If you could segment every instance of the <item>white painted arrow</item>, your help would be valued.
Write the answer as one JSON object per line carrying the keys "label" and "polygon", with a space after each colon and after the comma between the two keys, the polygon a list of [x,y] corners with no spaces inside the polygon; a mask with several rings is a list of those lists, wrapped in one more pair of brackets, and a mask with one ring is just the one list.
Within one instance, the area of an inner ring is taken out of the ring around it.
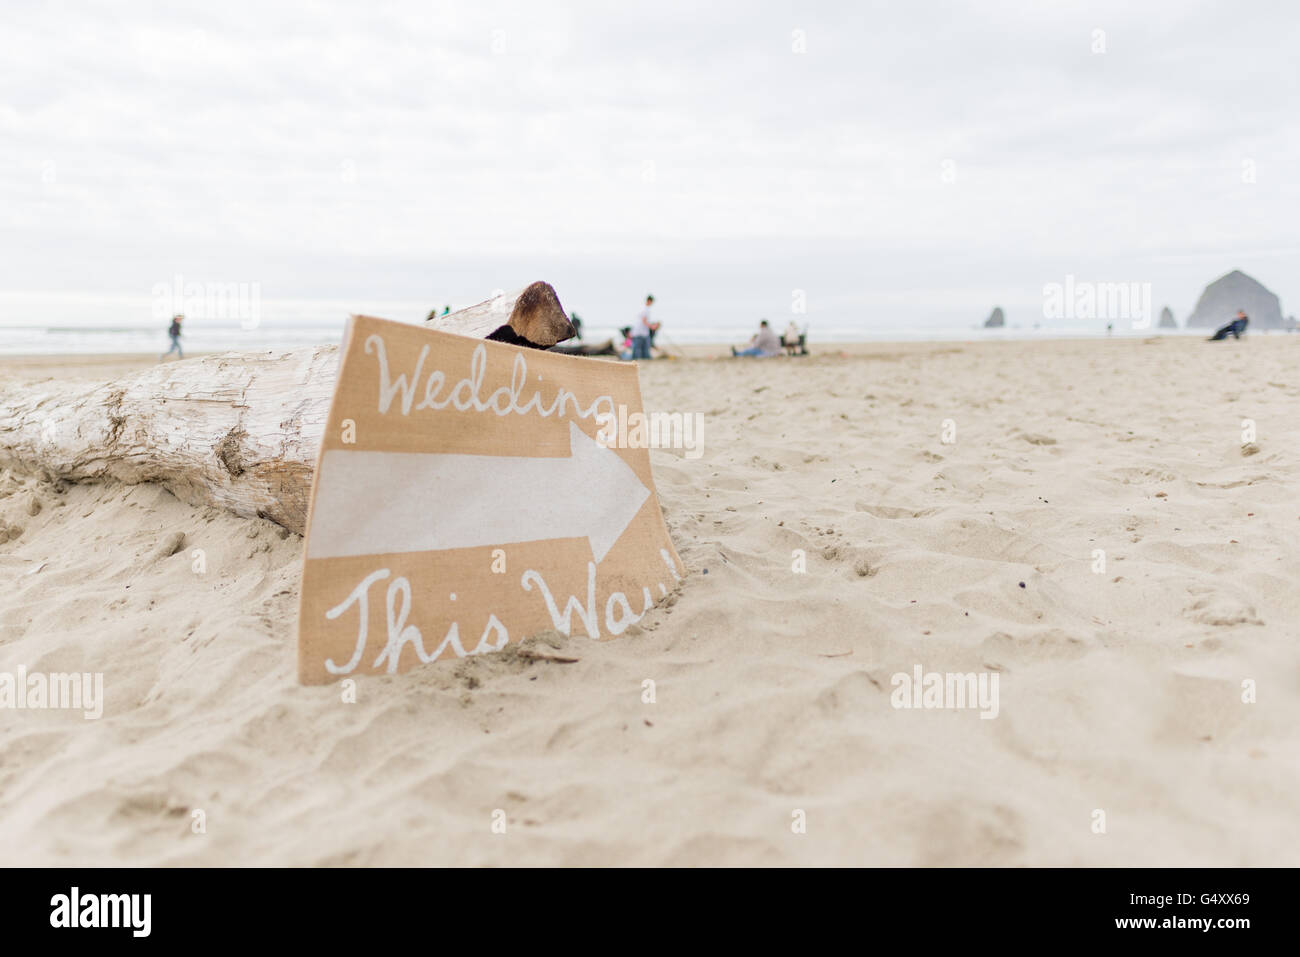
{"label": "white painted arrow", "polygon": [[586,536],[596,562],[601,562],[648,498],[650,492],[617,453],[596,443],[570,421],[570,456],[562,458],[328,450],[321,460],[307,554],[308,559],[454,549]]}

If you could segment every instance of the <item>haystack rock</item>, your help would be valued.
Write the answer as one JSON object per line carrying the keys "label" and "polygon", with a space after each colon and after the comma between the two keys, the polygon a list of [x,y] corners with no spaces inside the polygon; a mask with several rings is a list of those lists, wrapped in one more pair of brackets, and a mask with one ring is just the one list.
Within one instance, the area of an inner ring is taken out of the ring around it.
{"label": "haystack rock", "polygon": [[1171,308],[1167,306],[1162,309],[1158,324],[1158,328],[1170,328],[1177,329],[1178,325]]}
{"label": "haystack rock", "polygon": [[1238,309],[1243,309],[1249,318],[1251,329],[1282,328],[1284,324],[1278,296],[1258,282],[1237,269],[1209,284],[1201,295],[1186,324],[1188,328],[1220,326],[1234,318]]}
{"label": "haystack rock", "polygon": [[1005,326],[1005,319],[1003,311],[1000,307],[995,307],[990,316],[984,323],[984,328],[1000,328]]}

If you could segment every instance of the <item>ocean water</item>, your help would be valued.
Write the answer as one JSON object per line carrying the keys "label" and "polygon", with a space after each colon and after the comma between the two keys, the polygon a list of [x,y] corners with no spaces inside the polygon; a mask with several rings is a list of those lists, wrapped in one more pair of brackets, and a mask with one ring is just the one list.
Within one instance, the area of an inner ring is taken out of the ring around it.
{"label": "ocean water", "polygon": [[[170,345],[166,333],[170,316],[155,317],[156,305],[149,297],[127,297],[0,293],[0,355],[162,353]],[[187,313],[181,342],[186,352],[273,351],[341,341],[348,315],[361,313],[412,323],[422,322],[432,305],[406,300],[369,301],[265,299],[257,304],[256,314],[239,317]],[[863,321],[859,315],[823,314],[796,317],[796,324],[808,330],[810,345],[874,341],[939,341],[1106,336],[1105,321],[1013,321],[1003,329],[983,329],[977,325],[946,322]],[[660,344],[745,343],[757,327],[756,321],[711,321],[705,316],[692,317],[686,303],[660,332]],[[598,342],[617,335],[617,325],[586,321],[584,341]],[[1152,335],[1158,331],[1115,321],[1113,335]],[[1161,334],[1206,334],[1199,330],[1160,330]],[[772,322],[781,333],[787,321]],[[455,309],[471,303],[451,303]]]}

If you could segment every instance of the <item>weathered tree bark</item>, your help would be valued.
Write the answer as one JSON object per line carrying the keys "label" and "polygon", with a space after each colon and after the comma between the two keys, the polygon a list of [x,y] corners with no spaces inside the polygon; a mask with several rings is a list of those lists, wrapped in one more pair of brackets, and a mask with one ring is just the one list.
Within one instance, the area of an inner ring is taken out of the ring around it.
{"label": "weathered tree bark", "polygon": [[[231,353],[172,362],[104,384],[46,382],[0,388],[0,466],[71,481],[114,479],[126,483],[157,482],[190,504],[220,506],[244,517],[262,516],[300,534],[304,531],[314,470],[338,370],[338,346],[325,345],[277,353]],[[443,316],[427,325],[448,332],[480,338],[515,318],[516,294]],[[545,304],[539,313],[535,300],[522,317],[535,334],[564,336],[559,321]]]}
{"label": "weathered tree bark", "polygon": [[102,384],[51,382],[10,387],[0,394],[0,465],[69,481],[113,479],[127,483],[157,482],[191,504],[220,506],[243,516],[263,516],[301,534],[304,528],[313,473],[338,369],[338,346],[326,345],[279,353],[225,354],[178,361]]}

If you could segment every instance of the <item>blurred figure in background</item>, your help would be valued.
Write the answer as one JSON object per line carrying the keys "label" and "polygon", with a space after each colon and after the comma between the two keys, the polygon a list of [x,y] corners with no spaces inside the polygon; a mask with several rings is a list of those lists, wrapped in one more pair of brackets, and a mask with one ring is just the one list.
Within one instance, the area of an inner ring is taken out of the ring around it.
{"label": "blurred figure in background", "polygon": [[782,343],[788,355],[807,355],[806,340],[806,332],[801,332],[792,318],[782,338]]}
{"label": "blurred figure in background", "polygon": [[757,333],[751,338],[751,346],[743,350],[738,350],[732,346],[732,357],[772,357],[781,355],[782,351],[781,341],[770,327],[767,320],[763,319],[760,323],[760,327]]}
{"label": "blurred figure in background", "polygon": [[183,353],[180,342],[181,330],[181,324],[184,318],[182,314],[177,314],[173,318],[170,326],[168,332],[171,342],[169,349],[158,358],[160,362],[173,352],[177,353],[179,358],[183,359]]}
{"label": "blurred figure in background", "polygon": [[639,315],[636,322],[632,328],[632,359],[651,359],[650,349],[653,332],[658,331],[659,325],[651,320],[651,309],[654,303],[653,295],[647,295],[644,308]]}
{"label": "blurred figure in background", "polygon": [[1245,310],[1239,309],[1234,319],[1216,331],[1215,335],[1211,337],[1210,341],[1224,340],[1229,335],[1238,340],[1245,333],[1249,320]]}

